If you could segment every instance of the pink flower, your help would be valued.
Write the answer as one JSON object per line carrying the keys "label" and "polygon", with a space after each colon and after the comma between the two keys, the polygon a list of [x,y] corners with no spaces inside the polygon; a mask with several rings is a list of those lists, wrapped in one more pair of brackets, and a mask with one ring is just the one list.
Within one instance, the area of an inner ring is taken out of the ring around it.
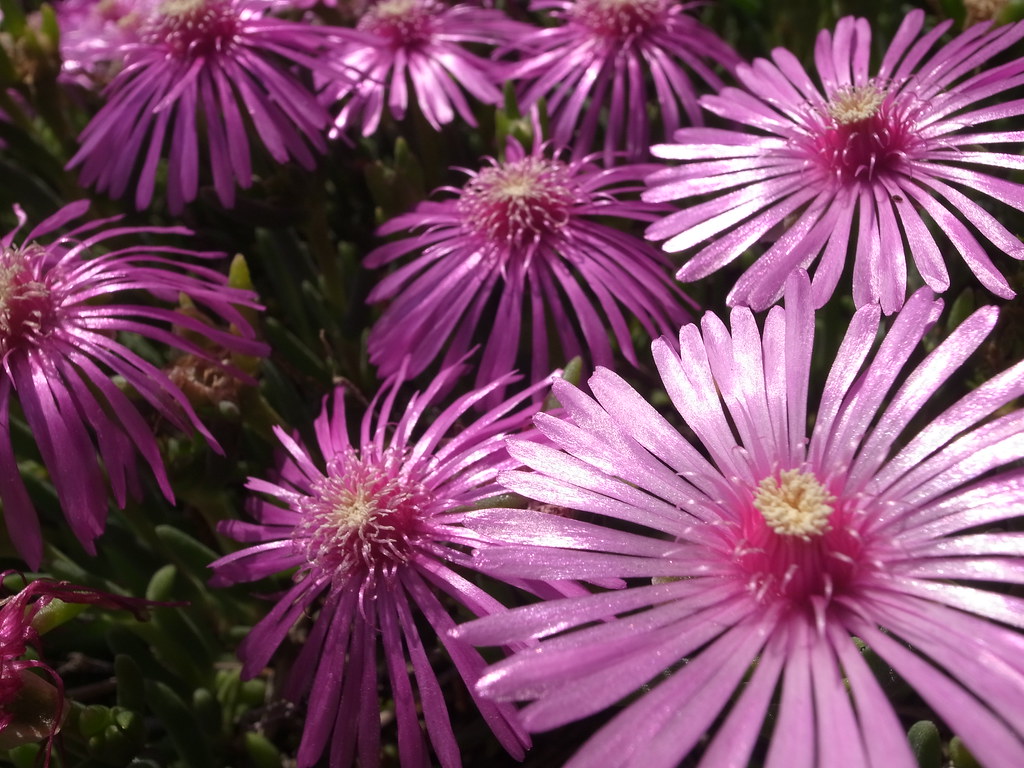
{"label": "pink flower", "polygon": [[321,93],[327,103],[343,102],[334,123],[336,134],[360,124],[362,135],[369,136],[377,131],[386,105],[394,119],[403,119],[409,106],[410,83],[416,107],[435,130],[459,117],[470,125],[477,125],[465,93],[486,104],[497,104],[501,99],[500,85],[505,78],[504,70],[495,63],[469,52],[465,44],[497,45],[508,42],[530,27],[510,20],[500,11],[463,4],[448,6],[439,0],[379,0],[363,13],[357,25],[361,38],[337,47],[333,62],[339,74]]}
{"label": "pink flower", "polygon": [[717,65],[729,71],[740,61],[736,53],[712,31],[686,13],[702,3],[671,0],[533,0],[531,11],[550,10],[561,26],[537,29],[514,40],[514,46],[525,58],[510,70],[509,77],[522,80],[520,103],[525,110],[544,98],[552,118],[552,138],[557,147],[571,147],[578,158],[595,149],[602,111],[607,110],[603,142],[604,162],[610,165],[618,154],[633,160],[647,159],[652,138],[647,106],[655,97],[662,127],[661,137],[667,137],[684,123],[702,124],[691,72],[716,91],[723,85],[713,68]]}
{"label": "pink flower", "polygon": [[[531,345],[533,380],[537,380],[554,366],[580,354],[586,361],[609,365],[617,358],[607,335],[610,328],[623,356],[636,365],[629,320],[635,317],[650,336],[671,332],[688,319],[690,302],[671,281],[664,258],[653,246],[603,221],[610,219],[652,221],[663,208],[627,198],[651,166],[633,165],[604,170],[584,161],[566,162],[549,156],[538,146],[529,155],[516,143],[510,142],[504,162],[489,160],[490,165],[474,173],[452,199],[422,202],[414,211],[394,218],[379,230],[383,236],[414,228],[420,232],[381,246],[367,256],[366,267],[380,267],[413,253],[412,259],[382,279],[369,296],[370,302],[390,302],[369,336],[370,359],[385,377],[394,374],[408,354],[410,377],[422,372],[447,346],[444,366],[464,356],[477,338],[484,340],[484,351],[476,379],[478,387],[515,368],[523,336]],[[484,315],[490,306],[497,314]]]}
{"label": "pink flower", "polygon": [[997,322],[996,308],[979,309],[919,362],[908,362],[943,306],[924,288],[914,294],[879,341],[880,308],[870,304],[856,311],[819,398],[808,398],[814,322],[808,277],[801,271],[787,287],[786,306],[771,309],[760,332],[749,308],[733,309],[730,329],[711,313],[680,331],[680,354],[661,339],[653,345],[657,367],[679,418],[700,443],[692,443],[619,377],[603,368],[589,381],[595,400],[561,380],[554,383],[565,417],[538,414],[534,423],[551,444],[510,440],[509,452],[531,470],[502,473],[502,484],[527,498],[588,513],[593,522],[520,510],[491,510],[468,514],[463,524],[507,544],[480,552],[478,566],[500,578],[587,579],[597,576],[650,580],[625,590],[539,604],[466,624],[455,635],[474,644],[506,644],[539,638],[539,643],[491,667],[477,689],[498,701],[530,700],[520,714],[529,731],[552,728],[602,710],[641,689],[568,763],[567,767],[675,766],[708,736],[700,767],[748,766],[767,717],[774,722],[763,765],[769,768],[916,766],[902,725],[854,640],[858,638],[908,683],[989,768],[1024,766],[1024,600],[990,584],[1024,584],[1024,536],[989,530],[1019,516],[1024,500],[1024,473],[1012,466],[1024,457],[1024,412],[1001,409],[1024,393],[1024,362],[1004,371],[917,428],[932,397],[978,347]]}
{"label": "pink flower", "polygon": [[[182,267],[182,258],[218,258],[224,254],[199,253],[172,246],[112,245],[111,240],[149,235],[188,234],[184,228],[117,227],[113,218],[82,224],[47,246],[38,240],[84,215],[89,203],[81,202],[66,206],[30,231],[19,244],[14,241],[22,225],[0,240],[0,498],[7,529],[19,554],[35,569],[42,557],[42,537],[37,517],[21,479],[11,440],[11,408],[18,403],[73,531],[90,554],[95,552],[93,541],[102,532],[106,516],[108,481],[117,503],[123,507],[128,491],[138,496],[137,456],[144,458],[168,500],[173,497],[152,430],[129,395],[137,395],[170,424],[185,431],[197,430],[217,448],[184,396],[165,373],[117,340],[117,332],[128,332],[215,363],[220,359],[190,340],[170,331],[171,324],[232,352],[256,356],[266,351],[236,306],[256,307],[251,293],[227,287],[224,276],[205,267]],[[140,294],[171,303],[184,293],[209,316],[234,325],[242,336],[219,330],[194,316],[140,301]],[[123,378],[123,386],[112,382],[111,374]]]}
{"label": "pink flower", "polygon": [[104,81],[121,66],[124,47],[139,43],[142,23],[157,0],[63,0],[54,6],[60,28],[60,46],[63,77],[87,86],[94,80]]}
{"label": "pink flower", "polygon": [[[444,768],[459,765],[459,753],[439,682],[431,667],[420,625],[433,629],[461,677],[471,685],[485,665],[474,649],[447,637],[455,623],[437,595],[484,616],[503,609],[499,603],[458,572],[471,560],[466,548],[486,546],[489,541],[460,526],[465,508],[500,492],[496,473],[515,464],[504,451],[504,436],[527,425],[537,406],[522,407],[537,386],[471,420],[467,414],[476,404],[509,383],[509,376],[464,396],[436,414],[436,398],[463,372],[459,366],[445,370],[428,388],[396,411],[399,378],[383,388],[362,419],[357,446],[350,442],[344,393],[340,388],[314,424],[322,465],[280,428],[276,432],[288,454],[277,483],[252,477],[247,487],[270,497],[254,506],[255,523],[234,521],[224,524],[223,532],[251,546],[214,562],[216,585],[255,580],[295,568],[294,585],[245,639],[239,651],[245,676],[258,675],[299,618],[316,612],[316,618],[290,675],[285,694],[296,700],[309,691],[308,715],[297,758],[300,768],[312,767],[327,750],[331,768],[351,765],[356,758],[364,768],[378,765],[380,710],[377,694],[378,647],[382,652],[397,719],[399,758],[404,766],[430,763],[419,720],[419,706],[430,744]],[[480,712],[503,746],[521,760],[528,741],[510,705],[496,705],[473,695]]]}
{"label": "pink flower", "polygon": [[744,274],[729,293],[729,303],[763,309],[778,299],[788,275],[820,258],[811,288],[815,306],[822,306],[832,294],[842,273],[852,237],[858,250],[853,264],[853,295],[856,306],[878,302],[887,315],[902,306],[906,294],[908,253],[924,283],[940,293],[950,286],[941,246],[932,233],[937,226],[986,288],[1006,299],[1015,295],[988,256],[977,234],[1014,259],[1024,258],[1024,245],[976,200],[980,195],[1024,211],[1024,186],[976,170],[976,166],[1024,169],[1021,155],[985,147],[1022,141],[1022,132],[986,127],[990,122],[1024,116],[1024,100],[991,101],[1024,82],[1024,57],[979,72],[980,67],[1024,38],[1024,23],[994,28],[977,24],[928,55],[952,22],[946,21],[922,36],[923,10],[907,13],[873,78],[868,70],[872,37],[866,19],[843,18],[833,34],[823,30],[816,41],[815,61],[822,92],[791,53],[775,48],[771,61],[760,59],[735,71],[745,89],[730,88],[700,101],[707,111],[740,124],[728,129],[681,128],[671,143],[652,149],[657,156],[684,162],[651,176],[645,200],[685,202],[686,208],[650,226],[649,239],[669,238],[663,247],[670,253],[701,247],[677,273],[680,280],[702,279],[740,256],[778,227],[784,231]]}
{"label": "pink flower", "polygon": [[[141,23],[138,42],[123,46],[124,67],[105,92],[108,101],[81,133],[79,150],[67,167],[80,167],[80,183],[119,198],[134,183],[136,208],[143,209],[151,203],[159,165],[166,148],[168,208],[175,214],[198,195],[201,167],[208,167],[220,202],[227,208],[234,204],[236,185],[247,189],[254,181],[249,136],[254,133],[276,163],[296,162],[308,169],[315,165],[315,152],[324,152],[329,117],[303,79],[302,70],[325,73],[329,68],[322,59],[329,37],[342,31],[265,16],[268,5],[262,0],[162,0]],[[200,151],[199,127],[206,133],[205,151]]]}
{"label": "pink flower", "polygon": [[[22,744],[46,739],[43,766],[49,765],[53,741],[60,729],[65,713],[63,682],[58,673],[40,658],[25,658],[31,648],[37,657],[41,652],[39,639],[44,609],[54,601],[91,604],[110,609],[131,611],[142,619],[145,607],[154,604],[146,600],[115,595],[61,581],[39,579],[26,584],[18,593],[0,600],[0,748],[7,749]],[[8,570],[0,575],[0,580],[17,575]],[[42,671],[45,677],[32,674],[28,670]],[[42,705],[47,711],[37,711]]]}

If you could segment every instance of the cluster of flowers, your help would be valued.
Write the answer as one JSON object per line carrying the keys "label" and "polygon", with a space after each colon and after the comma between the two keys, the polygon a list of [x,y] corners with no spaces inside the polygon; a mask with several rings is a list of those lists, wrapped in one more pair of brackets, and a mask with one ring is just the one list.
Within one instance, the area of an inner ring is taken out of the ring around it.
{"label": "cluster of flowers", "polygon": [[[82,132],[71,163],[82,184],[149,208],[160,186],[177,214],[209,183],[225,208],[269,160],[312,168],[332,137],[377,136],[414,112],[436,130],[457,119],[475,125],[471,100],[498,105],[505,80],[517,83],[520,108],[545,107],[552,127],[528,149],[514,140],[465,182],[383,225],[381,236],[407,233],[368,254],[366,267],[398,266],[377,282],[368,300],[386,304],[367,342],[383,384],[357,429],[349,430],[344,387],[325,399],[313,451],[276,427],[286,457],[272,480],[251,478],[253,521],[228,521],[222,531],[247,546],[212,563],[218,586],[292,571],[294,583],[238,649],[247,675],[258,675],[302,616],[316,614],[284,693],[309,704],[297,765],[377,765],[380,751],[379,656],[391,688],[401,764],[459,766],[460,752],[423,633],[429,625],[500,744],[521,759],[530,736],[603,710],[642,689],[572,758],[571,766],[674,766],[698,748],[702,766],[744,766],[759,749],[767,766],[915,766],[901,723],[861,653],[865,645],[901,676],[989,768],[1024,766],[1024,602],[991,584],[1024,584],[1024,537],[999,529],[1024,511],[1024,414],[1004,408],[1024,393],[1024,362],[979,385],[922,427],[917,417],[993,331],[999,311],[982,307],[924,355],[917,354],[951,283],[942,252],[952,246],[984,287],[1003,299],[1015,296],[979,238],[1006,256],[1024,260],[1024,245],[976,197],[1024,211],[1024,185],[977,168],[1024,169],[1022,155],[991,149],[1024,140],[1001,122],[1024,114],[1024,100],[998,98],[1024,85],[1023,24],[973,26],[944,43],[949,21],[925,32],[923,11],[908,13],[873,71],[869,22],[847,17],[816,40],[813,75],[786,49],[746,64],[683,4],[666,0],[536,0],[553,25],[539,30],[493,9],[423,0],[379,0],[350,28],[317,23],[304,4],[275,0],[156,0],[124,4],[66,0],[62,12],[67,77],[78,85],[104,80],[104,105]],[[213,440],[175,381],[117,337],[136,333],[246,379],[232,358],[267,353],[247,317],[257,299],[199,261],[223,255],[152,243],[187,229],[121,226],[111,219],[76,225],[87,206],[72,203],[19,239],[20,227],[0,241],[0,500],[15,547],[33,569],[43,561],[43,538],[11,444],[11,409],[28,423],[72,530],[88,549],[103,531],[109,489],[119,506],[140,489],[139,456],[172,499],[158,444],[134,397],[176,427]],[[703,280],[764,242],[764,251],[728,291],[729,326],[711,312],[692,324],[693,304],[670,277],[668,253],[694,251],[676,277]],[[851,252],[854,314],[820,392],[811,391],[816,311],[832,300]],[[637,366],[636,328],[654,338],[653,361],[675,413],[669,419],[615,372],[620,357]],[[552,362],[578,356],[595,369],[585,391],[550,373]],[[539,600],[509,611],[480,584],[503,582]],[[508,658],[489,667],[474,645],[507,648]],[[526,509],[494,505],[508,491],[532,502]],[[405,399],[406,382],[431,371],[429,385]],[[474,388],[450,400],[473,360]],[[202,313],[164,307],[185,295]],[[478,618],[457,628],[452,603]],[[646,242],[627,233],[634,221],[647,223]],[[0,669],[0,699],[18,689]],[[541,410],[549,386],[561,407]],[[528,357],[527,381],[511,371]],[[23,656],[23,630],[8,655]]]}

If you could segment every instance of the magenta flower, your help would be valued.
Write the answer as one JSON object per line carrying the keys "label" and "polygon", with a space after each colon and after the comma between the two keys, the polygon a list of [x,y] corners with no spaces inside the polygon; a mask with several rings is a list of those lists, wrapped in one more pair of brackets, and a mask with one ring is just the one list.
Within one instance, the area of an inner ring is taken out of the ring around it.
{"label": "magenta flower", "polygon": [[[463,373],[460,365],[445,370],[426,391],[413,397],[406,408],[394,409],[400,377],[383,389],[363,417],[358,445],[350,443],[342,389],[314,423],[318,446],[327,466],[321,470],[307,450],[278,428],[277,435],[288,453],[278,483],[252,478],[247,487],[271,498],[254,506],[255,523],[232,521],[223,525],[224,533],[253,546],[215,561],[215,584],[224,585],[296,569],[295,584],[248,636],[239,650],[245,676],[258,675],[299,618],[318,612],[292,673],[285,694],[295,700],[310,691],[305,727],[297,758],[300,768],[312,767],[328,749],[330,768],[351,765],[355,759],[365,768],[378,765],[380,710],[377,694],[378,652],[381,648],[394,703],[401,765],[429,765],[418,709],[433,751],[444,768],[459,765],[459,753],[438,679],[432,669],[417,618],[433,629],[461,677],[471,686],[485,665],[474,649],[447,636],[455,624],[437,592],[479,616],[501,611],[503,606],[457,572],[472,559],[465,549],[486,547],[488,541],[459,525],[466,508],[498,493],[497,472],[516,465],[504,450],[504,436],[527,425],[537,406],[520,407],[542,383],[470,421],[469,409],[509,383],[511,375],[474,391],[433,416],[437,396]],[[520,760],[529,741],[515,719],[515,708],[482,700],[473,694],[480,712],[503,746]]]}
{"label": "magenta flower", "polygon": [[648,108],[652,95],[657,102],[664,138],[685,123],[701,125],[702,121],[690,72],[716,91],[723,86],[714,66],[730,70],[740,61],[736,53],[712,31],[686,13],[703,3],[672,0],[533,0],[531,11],[551,10],[562,26],[538,29],[517,39],[514,44],[524,58],[509,71],[509,76],[523,81],[520,99],[521,107],[528,108],[545,98],[552,118],[552,137],[556,146],[572,148],[577,158],[595,149],[602,111],[607,110],[603,144],[605,163],[610,165],[617,155],[634,160],[648,159],[652,139]]}
{"label": "magenta flower", "polygon": [[[40,634],[44,633],[47,624],[60,622],[46,615],[45,609],[55,600],[70,603],[91,604],[110,609],[131,611],[141,618],[146,607],[154,604],[150,601],[115,595],[61,581],[39,579],[26,584],[18,593],[0,600],[0,750],[46,739],[43,766],[49,766],[53,740],[59,731],[66,713],[63,684],[60,675],[41,658]],[[8,571],[0,574],[0,580],[17,575]],[[28,670],[35,670],[44,674],[34,674]]]}
{"label": "magenta flower", "polygon": [[[49,582],[41,580],[28,584],[17,594],[0,600],[0,747],[6,748],[45,739],[47,743],[43,762],[48,765],[53,741],[61,726],[65,709],[63,686],[60,675],[40,658],[26,658],[30,648],[39,651],[39,635],[32,622],[40,610],[57,595],[51,593],[47,586]],[[19,701],[26,692],[39,697],[45,704],[42,712],[32,712],[33,717],[18,717]],[[33,669],[42,672],[44,677],[26,672]]]}
{"label": "magenta flower", "polygon": [[561,380],[554,386],[566,416],[537,415],[535,425],[554,445],[512,440],[508,451],[533,471],[505,472],[500,481],[511,490],[544,503],[584,511],[615,526],[529,511],[493,510],[466,515],[464,525],[509,544],[481,552],[478,566],[501,577],[650,579],[646,586],[544,603],[469,623],[455,634],[475,644],[504,644],[541,638],[533,647],[491,667],[478,690],[501,701],[532,700],[521,713],[528,730],[544,730],[592,714],[650,685],[584,745],[567,766],[675,766],[705,738],[701,768],[748,765],[767,717],[774,722],[763,764],[768,768],[916,766],[899,719],[863,658],[857,637],[910,685],[989,768],[1024,766],[1024,605],[991,584],[1024,584],[1022,534],[987,530],[1019,516],[1024,500],[1024,473],[1007,467],[1024,458],[1024,413],[1000,410],[1024,392],[1023,362],[966,395],[917,431],[922,409],[991,331],[998,314],[992,306],[977,311],[919,363],[907,363],[942,309],[926,287],[913,295],[879,343],[880,309],[872,304],[857,310],[818,401],[808,402],[814,323],[808,277],[802,272],[790,280],[784,308],[772,308],[760,333],[749,308],[733,309],[730,330],[712,313],[680,331],[681,354],[659,339],[653,353],[671,402],[700,445],[692,444],[622,379],[602,368],[589,381],[595,400]]}
{"label": "magenta flower", "polygon": [[458,117],[470,125],[477,125],[465,92],[484,104],[497,104],[501,99],[500,85],[506,77],[504,70],[497,64],[474,54],[465,48],[466,44],[497,45],[506,43],[530,28],[526,25],[512,21],[500,11],[461,4],[448,6],[438,0],[379,0],[363,13],[357,25],[361,38],[339,46],[334,56],[335,68],[339,73],[321,93],[327,103],[343,102],[334,121],[335,133],[346,132],[351,126],[361,125],[362,136],[370,136],[378,129],[386,105],[394,119],[403,119],[409,106],[410,84],[417,108],[435,131]]}
{"label": "magenta flower", "polygon": [[[139,42],[122,47],[125,66],[106,90],[107,102],[80,134],[80,148],[67,167],[80,167],[80,182],[118,198],[134,183],[136,208],[150,205],[160,162],[166,151],[168,206],[176,214],[199,193],[200,167],[208,167],[220,202],[228,208],[234,204],[236,186],[249,187],[253,180],[250,137],[253,133],[276,163],[295,161],[307,169],[315,166],[315,152],[324,152],[329,117],[303,79],[303,70],[326,73],[329,67],[322,59],[328,37],[342,31],[265,16],[268,5],[262,0],[164,0],[141,22]],[[200,126],[206,136],[205,149],[200,150]]]}
{"label": "magenta flower", "polygon": [[920,36],[925,13],[916,9],[905,17],[873,78],[869,75],[870,29],[866,19],[843,18],[833,34],[820,32],[814,56],[823,91],[816,86],[793,55],[782,48],[735,71],[746,89],[729,88],[700,102],[709,112],[740,124],[734,129],[681,128],[672,143],[652,149],[657,156],[685,162],[651,176],[648,201],[684,200],[688,207],[650,226],[649,239],[670,238],[663,246],[670,253],[701,247],[677,274],[682,281],[701,279],[734,260],[777,227],[785,230],[732,287],[728,302],[763,310],[779,298],[788,274],[819,259],[812,287],[815,306],[822,306],[832,294],[842,272],[852,237],[858,249],[853,266],[853,295],[856,306],[878,302],[886,314],[902,306],[906,291],[908,253],[925,284],[940,292],[950,287],[941,247],[931,232],[936,224],[984,286],[1005,299],[1015,294],[991,261],[977,234],[1014,259],[1024,258],[1024,245],[975,199],[980,195],[1024,211],[1024,185],[992,177],[975,166],[1024,169],[1021,155],[984,147],[1022,141],[1022,132],[985,128],[988,122],[1024,116],[1024,100],[992,102],[993,98],[1024,83],[1024,57],[978,72],[978,68],[1024,38],[1024,23],[1002,27],[974,26],[928,55],[950,25],[949,21]]}
{"label": "magenta flower", "polygon": [[[219,450],[183,395],[166,374],[116,339],[117,332],[129,332],[215,363],[220,359],[190,340],[171,331],[171,324],[229,351],[256,356],[266,351],[236,306],[256,307],[250,292],[228,288],[224,276],[206,267],[182,267],[181,258],[215,258],[224,254],[199,253],[172,246],[108,245],[109,240],[147,235],[188,234],[184,228],[117,227],[114,218],[84,223],[47,246],[38,240],[86,213],[86,201],[68,205],[30,231],[19,245],[14,242],[20,227],[0,240],[0,498],[7,529],[19,554],[35,569],[42,558],[42,538],[38,520],[21,479],[11,440],[10,412],[16,402],[29,427],[73,532],[89,553],[95,553],[94,539],[104,530],[108,481],[118,505],[124,506],[128,492],[138,495],[137,455],[145,459],[167,499],[173,498],[152,429],[131,398],[136,394],[170,424],[185,431],[196,430]],[[216,329],[196,317],[151,304],[139,304],[140,293],[173,303],[184,293],[209,316],[235,326],[243,336]],[[121,377],[123,386],[111,381],[111,374]]]}
{"label": "magenta flower", "polygon": [[[511,141],[504,162],[494,162],[471,176],[456,198],[421,203],[414,211],[394,218],[380,229],[382,236],[417,228],[420,232],[377,248],[366,258],[366,267],[381,267],[414,252],[413,259],[382,279],[369,296],[371,302],[390,301],[369,337],[370,358],[384,376],[395,374],[406,355],[410,356],[409,376],[418,375],[447,347],[444,366],[464,356],[479,336],[485,345],[476,380],[478,387],[515,368],[522,336],[530,338],[534,381],[551,369],[553,359],[562,363],[580,354],[588,362],[610,365],[617,358],[607,335],[610,326],[621,353],[636,366],[628,317],[635,317],[649,335],[672,332],[689,318],[689,301],[671,281],[663,255],[644,241],[601,221],[611,218],[651,222],[663,208],[623,197],[636,190],[650,166],[632,165],[603,170],[585,161],[566,162],[549,157],[537,146],[530,155]],[[497,315],[484,315],[492,304]]]}
{"label": "magenta flower", "polygon": [[110,74],[121,66],[124,47],[139,43],[143,23],[157,0],[62,0],[54,8],[60,28],[60,47],[63,77],[87,86],[94,80],[105,81]]}

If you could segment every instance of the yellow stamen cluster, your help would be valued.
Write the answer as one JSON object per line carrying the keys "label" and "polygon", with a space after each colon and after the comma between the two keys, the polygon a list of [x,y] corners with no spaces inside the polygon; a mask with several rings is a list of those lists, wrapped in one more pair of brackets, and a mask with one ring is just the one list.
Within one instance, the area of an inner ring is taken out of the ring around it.
{"label": "yellow stamen cluster", "polygon": [[793,469],[781,471],[778,477],[768,476],[761,481],[754,496],[753,505],[762,515],[769,526],[778,534],[797,537],[806,540],[824,533],[828,528],[829,517],[834,510],[832,503],[835,499],[812,474]]}
{"label": "yellow stamen cluster", "polygon": [[841,125],[849,125],[860,122],[876,115],[886,96],[885,91],[880,89],[874,84],[869,83],[862,86],[845,86],[834,93],[827,107],[828,112],[835,122]]}

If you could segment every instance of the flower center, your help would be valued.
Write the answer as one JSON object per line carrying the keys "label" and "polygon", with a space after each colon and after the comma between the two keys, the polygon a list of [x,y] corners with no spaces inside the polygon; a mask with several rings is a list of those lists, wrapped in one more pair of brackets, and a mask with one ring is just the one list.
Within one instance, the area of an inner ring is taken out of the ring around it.
{"label": "flower center", "polygon": [[669,5],[668,0],[577,0],[569,12],[569,17],[589,29],[592,33],[608,38],[623,40],[642,35],[659,25],[664,17]]}
{"label": "flower center", "polygon": [[0,253],[0,358],[6,357],[11,351],[24,345],[36,344],[49,333],[55,323],[56,315],[55,303],[50,290],[33,272],[25,256],[32,256],[34,246],[29,246],[29,250],[7,249]]}
{"label": "flower center", "polygon": [[818,481],[813,475],[796,470],[781,471],[778,480],[773,476],[766,477],[760,482],[752,504],[762,515],[770,528],[780,535],[798,537],[806,541],[811,537],[821,535],[828,527],[828,520],[833,511],[832,503],[835,499]]}
{"label": "flower center", "polygon": [[910,123],[887,98],[887,91],[870,82],[866,85],[844,87],[835,92],[825,108],[826,125],[817,141],[817,149],[827,169],[845,183],[858,180],[871,181],[878,174],[892,170],[906,155],[907,150],[914,140]]}
{"label": "flower center", "polygon": [[305,517],[300,526],[305,554],[312,567],[331,576],[334,581],[342,582],[359,573],[386,573],[409,559],[411,543],[417,533],[424,509],[431,498],[421,486],[392,476],[382,467],[348,456],[335,459],[328,468],[328,475],[299,505]]}
{"label": "flower center", "polygon": [[382,0],[366,10],[356,26],[361,30],[370,32],[384,38],[394,47],[404,47],[427,41],[433,36],[436,18],[443,12],[444,6],[434,0]]}
{"label": "flower center", "polygon": [[580,192],[572,181],[569,167],[562,162],[529,156],[519,160],[493,166],[480,171],[465,187],[456,206],[467,228],[482,237],[491,245],[516,247],[536,242],[566,225],[570,218],[570,208],[580,200]]}
{"label": "flower center", "polygon": [[239,19],[231,0],[165,0],[157,7],[143,35],[146,43],[167,45],[177,57],[202,57],[222,52],[230,46],[238,33]]}
{"label": "flower center", "polygon": [[827,107],[827,111],[838,125],[848,125],[864,121],[876,115],[885,99],[885,92],[880,90],[873,83],[863,86],[849,86],[839,89],[833,96]]}
{"label": "flower center", "polygon": [[855,588],[857,577],[868,560],[860,529],[862,520],[853,501],[847,500],[841,504],[813,474],[792,468],[763,479],[754,491],[749,515],[743,519],[733,554],[741,578],[745,579],[750,590],[761,600],[784,599],[798,610],[821,610],[837,595]]}

